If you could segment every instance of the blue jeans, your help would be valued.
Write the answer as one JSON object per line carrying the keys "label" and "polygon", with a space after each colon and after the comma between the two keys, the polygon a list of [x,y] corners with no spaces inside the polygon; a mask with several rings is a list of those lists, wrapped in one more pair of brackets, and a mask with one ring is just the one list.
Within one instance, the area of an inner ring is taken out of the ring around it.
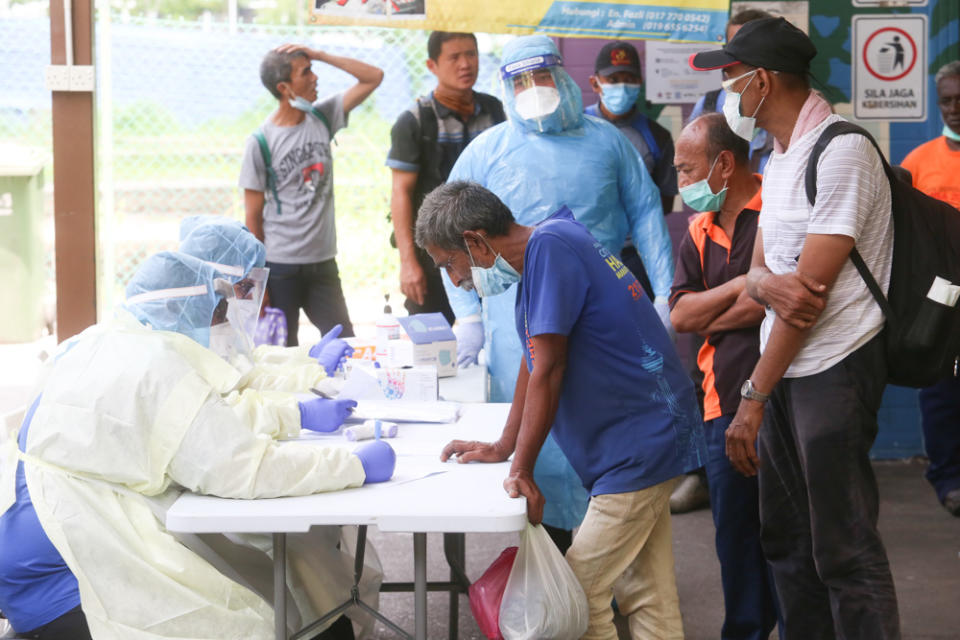
{"label": "blue jeans", "polygon": [[757,477],[747,478],[734,469],[725,453],[725,432],[734,417],[731,413],[705,422],[708,457],[705,465],[710,493],[710,503],[716,530],[715,540],[717,555],[720,562],[725,611],[725,616],[721,634],[722,640],[766,640],[777,622],[779,616],[772,574],[762,551],[760,539],[759,493]]}
{"label": "blue jeans", "polygon": [[303,308],[311,322],[325,335],[336,323],[343,326],[342,337],[350,337],[354,335],[342,289],[336,262],[332,259],[321,263],[301,264],[287,264],[267,262],[265,266],[270,269],[267,287],[270,299],[270,306],[281,309],[286,317],[288,337],[286,346],[298,346],[299,311]]}
{"label": "blue jeans", "polygon": [[930,461],[926,476],[935,489],[941,503],[949,492],[960,488],[960,378],[949,378],[921,391],[919,396],[926,453]]}

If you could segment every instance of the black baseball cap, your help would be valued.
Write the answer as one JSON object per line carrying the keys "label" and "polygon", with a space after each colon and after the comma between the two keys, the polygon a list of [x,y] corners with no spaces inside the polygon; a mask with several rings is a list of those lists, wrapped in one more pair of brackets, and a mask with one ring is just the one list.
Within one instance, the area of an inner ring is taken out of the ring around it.
{"label": "black baseball cap", "polygon": [[595,63],[595,73],[605,77],[621,71],[627,71],[641,76],[638,52],[634,46],[626,42],[620,41],[614,41],[605,45],[598,54]]}
{"label": "black baseball cap", "polygon": [[770,70],[801,74],[809,71],[810,61],[817,55],[817,50],[809,37],[799,29],[782,17],[752,20],[744,24],[730,41],[722,49],[702,52],[692,55],[689,61],[691,68],[702,71],[720,69],[739,63]]}

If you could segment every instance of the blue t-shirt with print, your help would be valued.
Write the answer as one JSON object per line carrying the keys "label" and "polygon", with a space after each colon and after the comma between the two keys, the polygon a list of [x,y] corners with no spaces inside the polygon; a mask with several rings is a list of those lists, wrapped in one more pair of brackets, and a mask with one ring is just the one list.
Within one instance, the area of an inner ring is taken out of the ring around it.
{"label": "blue t-shirt with print", "polygon": [[[17,632],[31,631],[52,621],[80,605],[78,582],[62,557],[45,534],[35,512],[27,487],[22,462],[18,462],[16,477],[16,502],[0,518],[0,608]],[[18,444],[21,451],[25,450],[29,426],[40,400],[39,395],[28,410],[20,430]]]}
{"label": "blue t-shirt with print", "polygon": [[543,334],[560,334],[568,337],[568,352],[558,409],[552,433],[592,496],[641,490],[702,466],[706,454],[702,422],[692,383],[679,360],[674,347],[638,281],[619,259],[602,246],[565,206],[534,228],[525,250],[523,271],[516,306],[516,326],[524,347],[527,368],[532,371],[535,359],[531,337]]}

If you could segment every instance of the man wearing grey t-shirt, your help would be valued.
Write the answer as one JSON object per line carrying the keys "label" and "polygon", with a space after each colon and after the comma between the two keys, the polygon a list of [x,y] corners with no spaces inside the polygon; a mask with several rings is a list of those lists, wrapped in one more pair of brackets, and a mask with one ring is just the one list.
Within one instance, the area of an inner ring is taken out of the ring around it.
{"label": "man wearing grey t-shirt", "polygon": [[[335,133],[346,125],[349,112],[367,98],[382,81],[382,69],[357,60],[333,55],[301,45],[286,44],[269,52],[261,63],[260,74],[263,84],[278,101],[278,107],[246,143],[238,186],[243,188],[247,227],[265,244],[270,272],[265,303],[281,309],[286,316],[289,346],[297,346],[299,312],[302,307],[311,321],[324,333],[341,323],[344,337],[353,335],[336,263],[336,234],[334,217],[333,172],[330,143]],[[321,100],[317,99],[317,77],[311,69],[311,60],[318,60],[353,75],[358,82],[345,91]]]}

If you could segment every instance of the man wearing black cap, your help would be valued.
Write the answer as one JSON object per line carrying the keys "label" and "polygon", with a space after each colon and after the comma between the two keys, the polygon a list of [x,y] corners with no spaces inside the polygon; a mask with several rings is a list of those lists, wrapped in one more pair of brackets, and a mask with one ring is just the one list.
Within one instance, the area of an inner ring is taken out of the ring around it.
{"label": "man wearing black cap", "polygon": [[885,320],[848,256],[855,245],[881,287],[888,287],[893,244],[890,189],[878,154],[863,136],[843,135],[830,142],[819,161],[816,204],[807,203],[803,177],[813,144],[828,125],[841,119],[808,83],[809,65],[817,51],[808,37],[781,17],[748,22],[722,50],[699,53],[690,59],[693,69],[723,69],[727,94],[723,112],[732,130],[749,141],[757,126],[767,129],[777,141],[764,176],[762,209],[746,291],[768,309],[761,328],[761,356],[750,377],[743,382],[740,405],[726,435],[727,454],[734,466],[748,477],[759,473],[763,549],[772,567],[784,618],[785,640],[820,638],[896,639],[900,637],[896,595],[884,547],[877,529],[878,491],[868,454],[877,432],[877,414],[886,377],[886,365],[879,336]]}
{"label": "man wearing black cap", "polygon": [[642,82],[638,51],[628,42],[614,41],[605,45],[598,54],[595,63],[595,73],[589,79],[593,91],[600,96],[600,101],[585,108],[585,113],[605,119],[615,125],[637,150],[660,192],[664,212],[668,213],[673,210],[674,199],[678,192],[676,173],[673,166],[674,144],[669,131],[639,111],[636,106]]}

